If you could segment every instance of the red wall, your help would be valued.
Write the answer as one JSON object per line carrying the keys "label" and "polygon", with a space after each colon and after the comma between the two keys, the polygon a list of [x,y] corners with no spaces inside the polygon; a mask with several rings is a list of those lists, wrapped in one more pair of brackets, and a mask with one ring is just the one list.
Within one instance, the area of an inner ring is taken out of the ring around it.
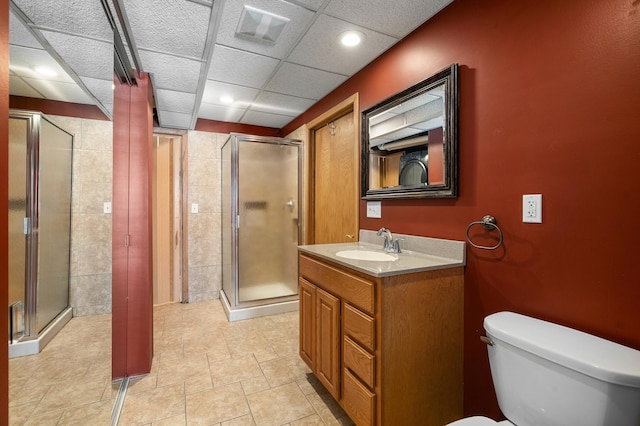
{"label": "red wall", "polygon": [[57,101],[35,98],[16,96],[11,95],[9,101],[11,109],[22,109],[41,112],[45,114],[65,116],[75,117],[89,119],[104,120],[108,120],[104,113],[95,105],[90,105]]}
{"label": "red wall", "polygon": [[[460,240],[464,240],[466,226],[486,214],[494,215],[504,233],[504,247],[492,252],[468,248],[465,276],[465,414],[500,416],[492,386],[485,346],[479,340],[484,316],[497,311],[510,310],[550,320],[640,349],[640,271],[637,266],[640,240],[640,113],[640,3],[627,0],[521,1],[499,0],[457,0],[284,129],[284,135],[355,92],[359,92],[362,110],[455,62],[460,64],[459,195],[457,199],[389,201],[382,202],[382,219],[366,219],[365,203],[361,203],[360,228],[375,230],[385,225],[395,232]],[[522,194],[543,193],[543,224],[523,224],[521,220]]]}
{"label": "red wall", "polygon": [[196,123],[195,130],[216,133],[242,133],[260,136],[280,136],[280,130],[275,128],[254,125],[239,123],[234,123],[203,119],[199,118]]}

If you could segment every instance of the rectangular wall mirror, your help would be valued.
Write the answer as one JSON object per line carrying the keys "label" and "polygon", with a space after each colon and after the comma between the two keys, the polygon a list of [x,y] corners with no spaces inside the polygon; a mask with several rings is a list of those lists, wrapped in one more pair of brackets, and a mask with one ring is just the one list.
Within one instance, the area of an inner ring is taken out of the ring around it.
{"label": "rectangular wall mirror", "polygon": [[457,140],[458,110],[457,63],[449,67],[415,85],[381,102],[362,112],[362,198],[369,199],[415,198],[432,197],[457,197]]}

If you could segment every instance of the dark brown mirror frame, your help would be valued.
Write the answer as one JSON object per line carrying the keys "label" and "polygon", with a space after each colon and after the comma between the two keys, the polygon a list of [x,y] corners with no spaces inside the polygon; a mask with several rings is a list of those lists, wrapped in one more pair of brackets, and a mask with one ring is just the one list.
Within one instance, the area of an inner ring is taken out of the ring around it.
{"label": "dark brown mirror frame", "polygon": [[[456,198],[458,190],[458,64],[453,64],[430,77],[384,100],[362,112],[361,149],[361,167],[362,173],[361,188],[362,198],[368,200],[420,198]],[[371,150],[369,146],[370,136],[370,122],[371,118],[442,85],[444,86],[445,102],[444,109],[445,113],[443,143],[443,183],[406,186],[396,186],[380,188],[369,188],[370,180],[370,162]]]}

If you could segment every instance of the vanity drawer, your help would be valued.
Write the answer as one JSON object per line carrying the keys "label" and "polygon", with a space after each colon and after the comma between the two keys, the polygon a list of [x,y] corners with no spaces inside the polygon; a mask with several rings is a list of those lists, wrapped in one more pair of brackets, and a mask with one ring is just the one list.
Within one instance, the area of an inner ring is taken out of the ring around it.
{"label": "vanity drawer", "polygon": [[367,385],[371,388],[374,388],[375,384],[375,356],[370,354],[350,339],[349,337],[344,336],[343,357],[344,366],[349,369]]}
{"label": "vanity drawer", "polygon": [[343,317],[344,329],[344,333],[373,353],[375,349],[375,319],[361,312],[348,304],[344,304]]}
{"label": "vanity drawer", "polygon": [[363,385],[345,368],[343,376],[343,397],[342,401],[345,411],[357,425],[375,425],[376,395],[370,391]]}
{"label": "vanity drawer", "polygon": [[350,274],[327,264],[322,263],[314,259],[301,255],[299,256],[299,273],[313,283],[320,286],[327,291],[347,300],[350,303],[369,313],[374,314],[374,291],[375,287],[373,282]]}

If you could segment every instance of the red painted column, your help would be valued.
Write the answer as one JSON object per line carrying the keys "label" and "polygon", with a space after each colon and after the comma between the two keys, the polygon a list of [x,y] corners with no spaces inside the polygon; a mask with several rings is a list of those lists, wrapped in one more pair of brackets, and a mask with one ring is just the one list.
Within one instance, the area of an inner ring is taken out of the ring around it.
{"label": "red painted column", "polygon": [[[9,7],[8,0],[0,0],[0,272],[0,306],[8,307],[8,120],[9,98],[9,53],[8,49],[9,37]],[[8,347],[0,352],[0,424],[8,424]],[[8,317],[6,312],[0,316],[0,330],[8,330]]]}
{"label": "red painted column", "polygon": [[137,75],[137,85],[129,86],[116,82],[114,95],[113,132],[113,192],[112,259],[112,379],[144,374],[150,371],[153,353],[152,268],[151,222],[152,148],[153,131],[152,122],[152,92],[148,74]]}

